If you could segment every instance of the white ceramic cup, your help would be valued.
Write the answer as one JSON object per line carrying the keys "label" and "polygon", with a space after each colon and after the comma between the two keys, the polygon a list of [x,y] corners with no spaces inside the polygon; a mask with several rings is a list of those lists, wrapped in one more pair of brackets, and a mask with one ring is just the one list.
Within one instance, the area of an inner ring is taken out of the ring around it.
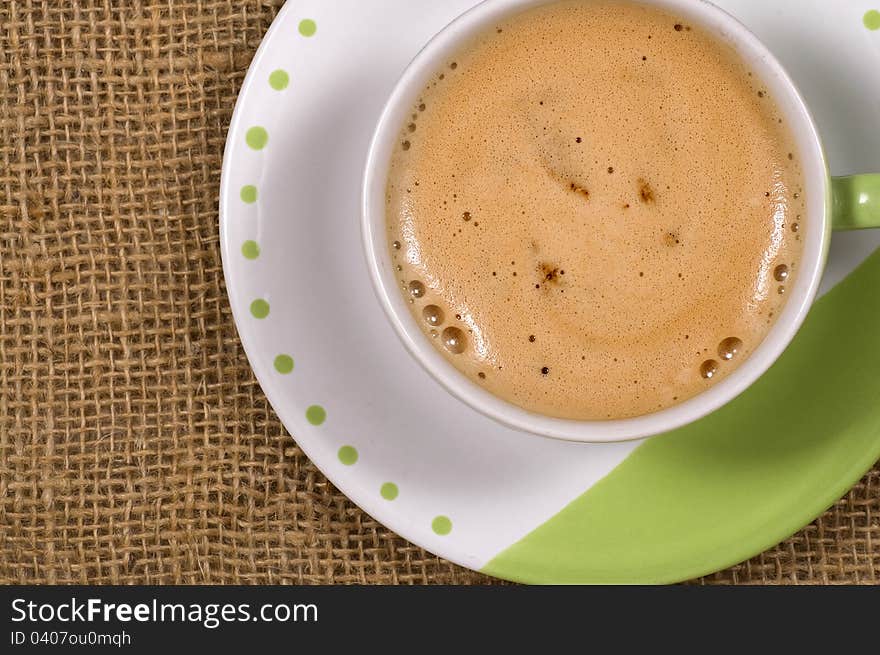
{"label": "white ceramic cup", "polygon": [[703,0],[639,0],[641,4],[656,6],[701,27],[735,49],[772,95],[794,136],[804,178],[806,213],[800,221],[804,249],[797,276],[788,289],[786,303],[772,328],[758,348],[729,376],[686,402],[646,415],[618,420],[586,421],[555,418],[524,410],[493,395],[461,374],[435,349],[413,317],[399,287],[387,240],[385,193],[391,156],[403,125],[427,83],[468,40],[511,15],[555,0],[486,0],[453,21],[427,44],[405,71],[388,99],[371,143],[365,171],[362,202],[362,232],[368,266],[377,295],[396,332],[414,358],[453,395],[484,414],[508,426],[542,436],[582,442],[613,442],[660,434],[689,423],[723,406],[751,385],[773,364],[795,336],[815,297],[825,265],[831,232],[832,184],[821,142],[808,108],[785,70],[767,48],[743,25],[721,9]]}

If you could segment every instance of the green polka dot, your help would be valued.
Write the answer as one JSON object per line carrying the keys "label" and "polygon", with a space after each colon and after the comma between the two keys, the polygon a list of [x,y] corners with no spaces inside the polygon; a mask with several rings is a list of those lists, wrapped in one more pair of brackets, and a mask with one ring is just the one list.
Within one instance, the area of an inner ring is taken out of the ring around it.
{"label": "green polka dot", "polygon": [[257,199],[257,188],[252,185],[246,185],[241,188],[240,194],[240,198],[244,203],[249,204],[253,204]]}
{"label": "green polka dot", "polygon": [[449,534],[452,530],[452,522],[447,516],[439,515],[434,518],[432,522],[432,529],[437,535],[444,536]]}
{"label": "green polka dot", "polygon": [[286,354],[280,354],[274,358],[274,367],[276,371],[282,374],[288,374],[292,372],[294,368],[294,361],[292,357]]}
{"label": "green polka dot", "polygon": [[260,253],[260,249],[258,244],[254,240],[249,240],[244,242],[241,249],[242,255],[246,258],[252,260],[258,258]]}
{"label": "green polka dot", "polygon": [[350,466],[356,463],[358,459],[358,452],[354,447],[346,445],[340,448],[338,452],[338,458],[343,465]]}
{"label": "green polka dot", "polygon": [[250,308],[251,314],[258,319],[264,319],[269,315],[270,309],[269,303],[263,299],[256,299],[251,303]]}
{"label": "green polka dot", "polygon": [[278,69],[269,74],[269,85],[275,90],[280,91],[285,89],[289,84],[289,74],[284,70]]}
{"label": "green polka dot", "polygon": [[302,36],[309,37],[313,36],[316,32],[317,27],[315,21],[311,19],[302,19],[299,24],[299,32]]}
{"label": "green polka dot", "polygon": [[312,405],[306,409],[306,418],[310,424],[317,426],[322,424],[326,419],[326,412],[324,408],[318,405]]}
{"label": "green polka dot", "polygon": [[249,147],[255,150],[261,150],[268,144],[268,133],[263,127],[255,126],[248,129],[246,133],[246,142]]}
{"label": "green polka dot", "polygon": [[873,9],[868,11],[864,14],[863,21],[866,28],[873,31],[880,29],[880,11]]}
{"label": "green polka dot", "polygon": [[399,490],[396,484],[392,482],[386,482],[382,484],[380,489],[380,493],[383,498],[390,501],[394,500],[398,496]]}

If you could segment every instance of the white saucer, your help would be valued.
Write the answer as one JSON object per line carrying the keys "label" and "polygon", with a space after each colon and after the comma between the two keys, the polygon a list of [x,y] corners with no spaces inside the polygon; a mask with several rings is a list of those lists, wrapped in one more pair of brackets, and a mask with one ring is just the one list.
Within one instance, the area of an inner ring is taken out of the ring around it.
{"label": "white saucer", "polygon": [[[290,0],[275,20],[248,72],[229,131],[221,190],[221,238],[226,281],[235,320],[250,362],[270,402],[299,445],[336,486],[373,517],[416,544],[457,563],[505,577],[533,581],[671,581],[694,576],[737,562],[789,535],[830,504],[872,464],[880,450],[880,428],[858,435],[861,450],[840,456],[840,471],[811,492],[791,496],[782,488],[772,504],[786,520],[729,520],[724,513],[738,510],[717,505],[719,514],[676,529],[698,555],[681,548],[675,533],[649,532],[651,557],[636,567],[631,562],[640,555],[613,545],[644,537],[635,526],[609,541],[608,534],[628,524],[617,503],[604,500],[623,461],[644,462],[639,444],[583,445],[551,441],[505,429],[452,398],[411,359],[391,329],[374,296],[362,254],[358,222],[361,175],[369,140],[385,98],[409,60],[436,31],[476,2],[472,0],[333,0]],[[867,30],[862,19],[871,2],[725,0],[719,4],[741,19],[772,48],[800,86],[820,126],[834,174],[880,171],[880,31]],[[835,235],[824,291],[843,279],[880,244],[879,232]],[[693,439],[699,424],[678,440],[665,437],[650,442],[649,457]],[[561,533],[552,529],[560,511],[572,502]],[[718,482],[737,489],[746,479],[733,474]],[[724,521],[731,534],[716,535],[714,521]],[[813,471],[806,464],[792,474],[797,481]],[[741,534],[726,548],[713,540]],[[592,525],[603,530],[602,540],[591,541]],[[523,539],[541,526],[540,541]],[[752,492],[774,495],[773,487],[757,487]],[[670,519],[680,516],[681,507],[670,508]]]}

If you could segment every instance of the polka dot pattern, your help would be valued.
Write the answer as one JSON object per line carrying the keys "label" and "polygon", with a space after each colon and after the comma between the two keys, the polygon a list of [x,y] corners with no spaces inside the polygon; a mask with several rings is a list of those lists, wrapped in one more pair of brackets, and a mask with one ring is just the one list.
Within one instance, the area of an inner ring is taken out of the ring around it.
{"label": "polka dot pattern", "polygon": [[[248,128],[245,134],[246,145],[252,150],[260,151],[266,148],[269,142],[269,133],[265,127],[256,125]],[[269,72],[267,80],[270,88],[276,91],[285,91],[290,85],[290,74],[286,69],[278,68]],[[315,404],[305,409],[305,417],[308,423],[316,427],[324,424],[327,419],[327,412],[323,406]],[[275,356],[272,366],[279,375],[290,375],[294,369],[294,359],[288,354],[281,353]],[[342,445],[337,452],[338,461],[346,466],[353,466],[359,461],[359,453],[356,447],[351,445]],[[431,527],[434,533],[440,536],[449,535],[452,530],[452,521],[448,516],[438,515],[431,521]],[[249,308],[251,315],[256,319],[266,319],[270,312],[270,305],[265,299],[259,298],[252,301]],[[241,187],[239,195],[241,202],[248,205],[257,203],[259,195],[257,187],[251,183]],[[262,249],[255,240],[246,240],[241,247],[241,255],[250,261],[259,258]],[[385,501],[393,501],[398,498],[400,491],[396,483],[388,481],[381,484],[379,494]],[[311,38],[317,33],[317,25],[314,19],[304,18],[298,22],[298,32],[302,37]]]}

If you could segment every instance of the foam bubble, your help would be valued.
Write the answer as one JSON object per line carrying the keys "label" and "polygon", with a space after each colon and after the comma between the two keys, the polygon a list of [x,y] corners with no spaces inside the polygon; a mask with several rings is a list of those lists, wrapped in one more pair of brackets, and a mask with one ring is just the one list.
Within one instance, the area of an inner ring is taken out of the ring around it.
{"label": "foam bubble", "polygon": [[743,341],[736,337],[728,337],[721,341],[718,347],[718,356],[725,361],[730,361],[739,353],[743,346]]}
{"label": "foam bubble", "polygon": [[454,354],[459,354],[463,353],[466,347],[466,338],[464,333],[461,329],[451,326],[444,329],[442,333],[442,337],[444,346],[448,351]]}
{"label": "foam bubble", "polygon": [[712,359],[710,359],[703,362],[700,367],[700,371],[701,377],[708,380],[713,378],[717,374],[719,365],[717,361]]}
{"label": "foam bubble", "polygon": [[443,324],[445,317],[443,310],[436,305],[431,304],[424,307],[422,311],[423,318],[428,325],[436,327]]}

